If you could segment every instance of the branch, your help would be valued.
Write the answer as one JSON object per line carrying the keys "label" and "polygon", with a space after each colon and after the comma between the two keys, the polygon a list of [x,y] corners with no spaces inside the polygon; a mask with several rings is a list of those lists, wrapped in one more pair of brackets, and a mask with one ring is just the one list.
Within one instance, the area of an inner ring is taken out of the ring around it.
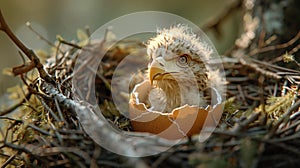
{"label": "branch", "polygon": [[273,51],[279,49],[283,49],[288,47],[295,43],[296,41],[300,39],[300,32],[299,30],[295,37],[292,38],[292,39],[285,43],[271,46],[269,46],[261,48],[257,48],[250,52],[249,54],[250,56],[255,55],[261,53],[267,52],[269,51]]}
{"label": "branch", "polygon": [[[50,85],[45,82],[42,87],[45,88],[45,93],[56,99],[58,103],[62,108],[67,109],[76,114],[79,120],[85,131],[96,143],[103,142],[107,142],[107,147],[114,150],[127,156],[137,156],[140,154],[144,154],[150,151],[150,152],[158,149],[149,149],[149,151],[145,151],[145,146],[150,145],[162,148],[166,146],[171,146],[169,145],[175,142],[170,141],[157,137],[144,137],[140,138],[139,136],[133,137],[134,136],[125,135],[125,133],[117,132],[112,126],[105,122],[105,119],[100,116],[96,115],[91,105],[71,99],[62,94],[58,90],[54,85]],[[137,159],[133,158],[129,160],[132,162],[137,162],[144,166],[143,162]]]}
{"label": "branch", "polygon": [[55,82],[53,79],[45,70],[39,59],[32,49],[27,48],[15,35],[7,24],[2,14],[1,9],[0,12],[0,30],[4,32],[13,42],[28,58],[29,60],[33,62],[35,69],[36,67],[38,71],[41,78],[45,80],[47,82],[53,84],[55,84]]}

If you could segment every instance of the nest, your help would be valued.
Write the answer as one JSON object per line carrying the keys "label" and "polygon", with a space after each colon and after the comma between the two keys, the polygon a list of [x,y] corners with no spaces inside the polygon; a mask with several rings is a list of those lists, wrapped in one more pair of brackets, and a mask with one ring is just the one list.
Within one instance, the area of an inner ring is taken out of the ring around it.
{"label": "nest", "polygon": [[[99,39],[99,41],[88,41],[88,34],[80,32],[78,42],[68,42],[59,37],[51,54],[24,52],[29,55],[30,62],[18,67],[13,68],[13,74],[21,77],[24,85],[11,89],[11,98],[20,102],[6,111],[2,111],[0,121],[7,123],[0,131],[0,161],[3,167],[7,166],[42,167],[130,167],[134,166],[155,167],[194,167],[198,166],[219,167],[248,167],[252,166],[265,167],[294,167],[299,166],[300,147],[299,76],[300,72],[286,67],[271,64],[258,58],[247,56],[258,52],[242,46],[248,40],[242,36],[238,40],[237,47],[228,53],[231,57],[224,58],[224,66],[228,83],[226,96],[228,100],[224,102],[224,111],[219,125],[207,141],[200,143],[196,135],[179,143],[165,152],[152,156],[140,158],[131,158],[113,153],[103,148],[95,141],[95,137],[107,137],[120,153],[126,153],[133,156],[139,149],[139,145],[150,143],[158,148],[162,148],[171,142],[159,137],[153,137],[146,142],[138,140],[134,142],[136,149],[128,145],[134,141],[124,139],[105,125],[105,121],[119,130],[126,131],[135,136],[141,136],[143,134],[132,132],[130,120],[120,113],[114,104],[111,94],[110,86],[114,71],[121,60],[134,50],[145,47],[140,41],[130,40],[123,40],[110,47],[105,53],[95,80],[97,102],[104,118],[94,115],[83,115],[91,111],[90,104],[86,104],[75,98],[72,84],[74,66],[79,54],[86,51],[94,56],[107,50],[108,39]],[[89,99],[92,83],[82,95]],[[78,77],[78,81],[90,79],[89,73]],[[98,119],[98,125],[88,126],[84,123]],[[17,109],[18,115],[6,116],[11,112]],[[45,63],[36,56],[47,57]],[[90,136],[90,128],[98,128]],[[92,63],[93,58],[82,64]],[[135,82],[141,82],[138,77]]]}

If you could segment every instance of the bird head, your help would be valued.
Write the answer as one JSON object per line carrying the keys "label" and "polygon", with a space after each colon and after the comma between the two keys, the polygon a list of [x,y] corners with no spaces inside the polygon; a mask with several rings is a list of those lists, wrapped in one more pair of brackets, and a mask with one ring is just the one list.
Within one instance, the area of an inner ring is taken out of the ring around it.
{"label": "bird head", "polygon": [[148,74],[151,85],[155,82],[162,82],[167,80],[172,81],[185,81],[196,80],[199,87],[203,89],[206,87],[207,77],[207,69],[205,63],[209,58],[212,51],[205,42],[201,41],[201,39],[194,34],[189,27],[182,25],[177,25],[167,29],[158,30],[157,36],[149,40],[147,47],[147,53],[150,59],[148,70]]}

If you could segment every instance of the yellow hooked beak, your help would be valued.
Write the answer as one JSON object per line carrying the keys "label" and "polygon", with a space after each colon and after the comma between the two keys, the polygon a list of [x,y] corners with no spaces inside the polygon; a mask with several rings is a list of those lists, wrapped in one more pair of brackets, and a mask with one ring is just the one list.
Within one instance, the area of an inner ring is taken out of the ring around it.
{"label": "yellow hooked beak", "polygon": [[152,85],[154,80],[157,80],[162,79],[163,75],[165,72],[163,69],[157,67],[151,66],[149,70],[149,71],[150,84]]}

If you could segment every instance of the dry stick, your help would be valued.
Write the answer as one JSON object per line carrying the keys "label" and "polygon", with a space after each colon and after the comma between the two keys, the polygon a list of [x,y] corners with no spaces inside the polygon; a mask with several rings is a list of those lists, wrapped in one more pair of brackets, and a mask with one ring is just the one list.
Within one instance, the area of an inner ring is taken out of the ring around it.
{"label": "dry stick", "polygon": [[277,132],[277,135],[280,135],[292,129],[293,129],[297,128],[300,124],[300,120],[298,120],[298,121],[292,124],[287,128],[285,128]]}
{"label": "dry stick", "polygon": [[[123,153],[129,156],[134,156],[138,154],[138,150],[142,150],[137,148],[140,146],[133,146],[131,142],[127,139],[121,135],[116,133],[111,127],[106,124],[104,120],[98,118],[92,111],[90,107],[86,104],[82,102],[78,102],[70,99],[68,98],[64,95],[60,93],[59,92],[55,87],[44,82],[44,86],[46,90],[45,92],[49,94],[54,98],[57,99],[58,103],[63,107],[70,110],[75,113],[76,113],[86,132],[88,132],[92,131],[94,132],[89,134],[91,138],[102,138],[108,142],[110,142],[110,143],[106,145],[112,145],[109,147],[113,148],[119,152],[117,153]],[[142,162],[139,162],[139,160],[132,159],[130,160],[134,162],[137,161],[144,166],[146,165]],[[135,144],[145,144],[145,142],[142,142],[136,141]],[[113,145],[118,144],[118,147],[117,147]]]}
{"label": "dry stick", "polygon": [[82,49],[82,47],[73,43],[66,41],[62,39],[58,38],[58,40],[60,43],[68,45],[78,49]]}
{"label": "dry stick", "polygon": [[[43,41],[45,41],[48,45],[52,47],[56,47],[55,44],[54,44],[46,38],[43,36],[32,27],[30,22],[27,22],[26,25],[33,33],[37,35],[37,37]],[[60,51],[59,49],[58,51]]]}
{"label": "dry stick", "polygon": [[271,63],[266,62],[254,59],[249,59],[254,63],[264,65],[266,67],[270,69],[271,68],[277,69],[278,70],[290,72],[295,73],[300,73],[300,71],[293,69],[291,69],[283,67],[276,65],[275,65]]}
{"label": "dry stick", "polygon": [[1,166],[1,168],[4,168],[10,164],[15,158],[18,153],[17,151],[16,153],[9,157]]}
{"label": "dry stick", "polygon": [[63,115],[63,112],[62,112],[58,102],[57,99],[53,99],[55,100],[55,104],[59,115],[61,122],[62,120],[68,129],[69,127],[68,122],[66,121]]}
{"label": "dry stick", "polygon": [[247,100],[246,102],[245,94],[244,93],[241,85],[237,85],[237,89],[244,103],[248,105]]}
{"label": "dry stick", "polygon": [[246,61],[244,58],[240,58],[240,62],[241,64],[246,66],[254,70],[263,75],[267,77],[273,78],[277,80],[281,79],[282,77],[278,75],[277,74],[263,69],[258,66],[258,64]]}
{"label": "dry stick", "polygon": [[0,30],[4,32],[25,55],[33,62],[39,73],[40,77],[46,81],[47,82],[53,84],[55,84],[55,82],[51,77],[45,70],[39,59],[35,53],[34,52],[34,51],[26,47],[15,35],[11,30],[7,24],[2,14],[1,9],[0,11]]}
{"label": "dry stick", "polygon": [[47,104],[44,100],[38,97],[37,98],[41,103],[43,106],[52,116],[57,122],[61,122],[61,121],[57,115],[55,113]]}
{"label": "dry stick", "polygon": [[[299,44],[287,53],[289,54],[290,55],[291,55],[297,52],[300,48],[300,44]],[[284,56],[286,55],[286,53],[284,54],[283,54],[275,59],[269,62],[272,63],[276,63],[274,62],[282,61]],[[292,61],[296,63],[298,67],[300,67],[300,63],[298,61],[294,59],[294,60]]]}
{"label": "dry stick", "polygon": [[236,134],[238,133],[248,126],[250,125],[248,124],[250,124],[256,120],[257,120],[261,113],[259,112],[255,112],[251,114],[250,117],[249,117],[245,120],[240,123],[240,124],[235,126],[232,130],[232,132],[236,133]]}
{"label": "dry stick", "polygon": [[22,123],[24,121],[10,117],[4,116],[0,116],[0,121],[2,119],[14,121],[20,123]]}
{"label": "dry stick", "polygon": [[259,90],[260,102],[260,103],[262,107],[262,114],[265,114],[266,113],[265,104],[265,100],[264,91],[265,93],[264,89],[264,85],[265,77],[262,75],[260,75],[258,79]]}
{"label": "dry stick", "polygon": [[[32,124],[28,124],[28,127],[32,128],[34,130],[38,131],[40,133],[45,135],[54,137],[54,134],[51,133],[47,131],[40,128],[39,127]],[[23,124],[23,121],[22,122]]]}
{"label": "dry stick", "polygon": [[265,47],[263,48],[259,48],[254,50],[249,53],[250,56],[265,52],[271,51],[279,49],[282,49],[290,46],[296,42],[300,37],[300,30],[296,35],[295,37],[294,37],[289,41],[285,43],[277,45]]}
{"label": "dry stick", "polygon": [[261,31],[258,40],[259,38],[258,43],[258,47],[260,48],[264,46],[265,46],[265,39],[264,41],[266,34],[264,19],[263,18],[261,22],[263,22],[262,26],[262,30]]}

